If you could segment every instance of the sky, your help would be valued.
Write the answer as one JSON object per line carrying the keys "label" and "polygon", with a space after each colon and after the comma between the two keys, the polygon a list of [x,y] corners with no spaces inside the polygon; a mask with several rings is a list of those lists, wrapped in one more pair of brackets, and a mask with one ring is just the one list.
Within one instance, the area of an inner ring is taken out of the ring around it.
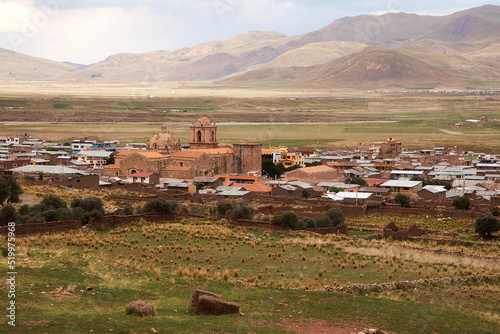
{"label": "sky", "polygon": [[457,11],[488,4],[495,4],[497,0],[488,2],[476,0],[418,0],[306,0],[118,0],[0,0],[0,47],[25,54],[54,60],[85,64],[98,62],[114,54],[127,52],[140,53],[158,50],[172,50],[218,39],[229,39],[250,30],[279,31],[291,36],[309,32],[319,29],[342,17],[369,14],[380,15],[389,12],[403,12],[430,15],[447,15]]}

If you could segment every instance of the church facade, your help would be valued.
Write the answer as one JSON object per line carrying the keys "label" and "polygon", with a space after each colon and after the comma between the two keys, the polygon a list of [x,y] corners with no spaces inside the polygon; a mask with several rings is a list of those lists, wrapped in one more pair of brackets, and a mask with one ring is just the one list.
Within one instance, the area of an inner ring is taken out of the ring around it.
{"label": "church facade", "polygon": [[198,176],[213,176],[226,174],[249,175],[260,175],[262,162],[262,144],[236,144],[218,147],[217,126],[205,117],[201,117],[190,128],[190,150],[180,150],[181,142],[163,127],[161,132],[154,133],[147,143],[147,151],[121,152],[117,154],[114,165],[105,166],[103,176],[117,176],[121,178],[128,176],[133,172],[152,172],[159,173],[161,177],[168,178],[191,179]]}

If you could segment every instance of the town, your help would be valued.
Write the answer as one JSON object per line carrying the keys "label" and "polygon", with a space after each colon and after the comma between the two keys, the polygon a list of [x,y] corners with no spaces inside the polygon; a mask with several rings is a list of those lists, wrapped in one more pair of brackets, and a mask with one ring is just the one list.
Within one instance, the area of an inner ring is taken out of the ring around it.
{"label": "town", "polygon": [[217,138],[217,125],[203,116],[190,126],[191,138],[190,143],[182,143],[164,127],[152,135],[146,143],[133,143],[122,145],[116,140],[100,141],[89,138],[75,139],[71,142],[55,143],[24,136],[0,137],[0,172],[16,176],[23,184],[42,185],[55,185],[78,189],[86,188],[95,189],[114,187],[143,192],[156,193],[165,198],[189,198],[194,195],[224,198],[245,199],[260,196],[303,198],[320,198],[363,206],[366,202],[384,202],[398,193],[410,195],[411,201],[422,206],[434,207],[440,203],[444,206],[458,197],[465,196],[474,201],[476,208],[494,208],[500,204],[500,155],[464,151],[457,147],[436,147],[410,151],[405,149],[403,144],[394,138],[368,144],[362,144],[350,151],[332,149],[328,151],[278,147],[264,147],[260,144],[234,144],[220,147]]}

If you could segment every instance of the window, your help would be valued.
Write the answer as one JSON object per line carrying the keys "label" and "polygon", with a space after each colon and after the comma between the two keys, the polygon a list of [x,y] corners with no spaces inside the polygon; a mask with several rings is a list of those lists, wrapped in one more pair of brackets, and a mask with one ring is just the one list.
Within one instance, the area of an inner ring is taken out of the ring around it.
{"label": "window", "polygon": [[13,164],[14,169],[16,166],[17,168],[17,164]]}
{"label": "window", "polygon": [[198,131],[197,134],[197,142],[201,142],[202,140],[202,135],[201,131]]}
{"label": "window", "polygon": [[403,187],[403,190],[408,191],[411,189],[408,187]]}

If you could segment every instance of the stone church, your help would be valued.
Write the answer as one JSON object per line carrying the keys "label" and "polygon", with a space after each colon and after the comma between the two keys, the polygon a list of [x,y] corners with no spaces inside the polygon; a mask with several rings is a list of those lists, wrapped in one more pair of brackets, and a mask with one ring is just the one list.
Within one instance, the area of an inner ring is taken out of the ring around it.
{"label": "stone church", "polygon": [[260,175],[262,160],[262,144],[234,144],[219,148],[217,136],[217,126],[205,117],[201,117],[190,127],[190,150],[180,150],[181,144],[164,126],[160,132],[154,134],[147,142],[147,151],[120,151],[115,158],[115,164],[106,166],[103,172],[103,176],[116,176],[123,178],[134,172],[154,172],[165,178],[191,179],[197,176],[211,176],[227,174],[233,174],[246,175],[251,174]]}

